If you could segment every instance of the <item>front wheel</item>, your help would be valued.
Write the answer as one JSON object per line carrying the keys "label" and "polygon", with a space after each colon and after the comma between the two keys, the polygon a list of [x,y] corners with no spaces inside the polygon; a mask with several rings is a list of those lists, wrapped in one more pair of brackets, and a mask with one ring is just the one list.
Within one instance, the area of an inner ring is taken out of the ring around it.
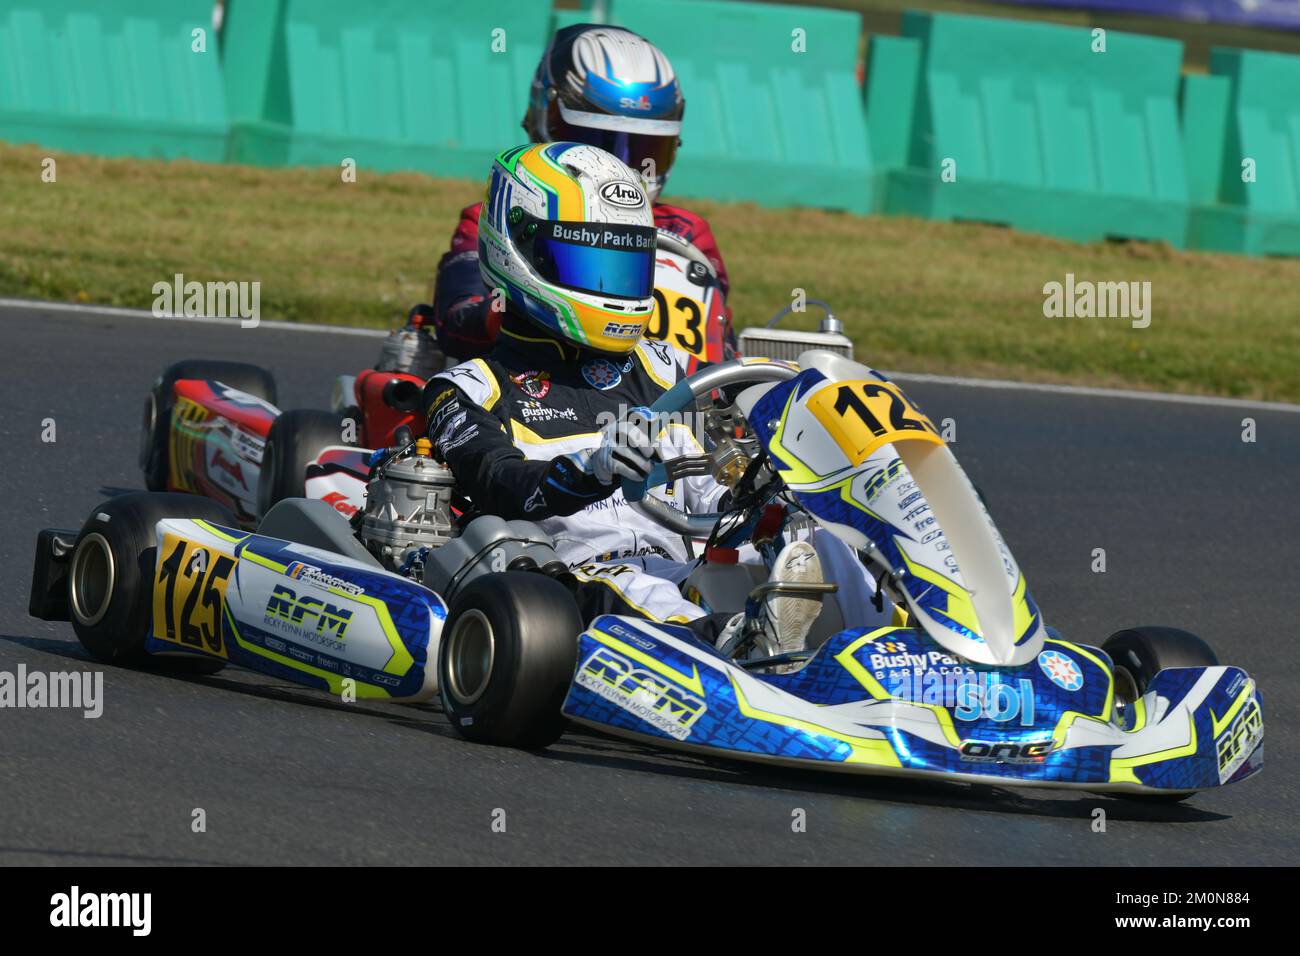
{"label": "front wheel", "polygon": [[578,634],[584,629],[574,598],[561,583],[540,573],[509,571],[481,576],[459,592],[450,609],[439,650],[439,686],[444,711],[456,732],[471,741],[536,750],[552,743],[562,734],[565,724],[561,709],[574,672]]}
{"label": "front wheel", "polygon": [[67,579],[69,616],[81,644],[97,659],[106,663],[135,665],[148,662],[182,671],[212,673],[224,666],[222,661],[199,656],[153,657],[143,650],[150,628],[157,545],[155,524],[166,517],[204,519],[223,526],[236,527],[236,520],[229,510],[215,501],[183,494],[142,492],[119,496],[96,507],[81,529],[71,555]]}
{"label": "front wheel", "polygon": [[1145,694],[1150,683],[1160,671],[1168,668],[1217,666],[1219,662],[1214,652],[1202,638],[1188,631],[1168,627],[1142,626],[1118,631],[1105,641],[1102,648],[1111,659],[1114,666],[1117,705],[1130,705]]}
{"label": "front wheel", "polygon": [[[1151,682],[1159,672],[1168,668],[1217,666],[1219,662],[1213,650],[1202,638],[1188,631],[1167,627],[1141,626],[1118,631],[1105,641],[1102,648],[1111,659],[1113,667],[1116,707],[1130,706],[1145,694]],[[1184,800],[1192,793],[1168,793],[1120,794],[1151,802],[1174,803]]]}

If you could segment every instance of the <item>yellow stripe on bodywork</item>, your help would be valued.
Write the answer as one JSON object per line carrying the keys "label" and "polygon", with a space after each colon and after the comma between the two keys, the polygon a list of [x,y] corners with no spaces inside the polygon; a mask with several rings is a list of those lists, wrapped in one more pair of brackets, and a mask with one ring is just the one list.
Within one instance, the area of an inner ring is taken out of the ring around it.
{"label": "yellow stripe on bodywork", "polygon": [[968,591],[931,568],[913,561],[901,547],[899,551],[910,574],[938,588],[948,595],[947,607],[941,609],[944,614],[962,626],[982,637],[983,632]]}
{"label": "yellow stripe on bodywork", "polygon": [[1135,714],[1133,727],[1124,732],[1129,733],[1136,732],[1146,726],[1147,717],[1145,701],[1145,698],[1140,698],[1131,705]]}
{"label": "yellow stripe on bodywork", "polygon": [[[393,654],[383,667],[384,672],[400,676],[404,676],[413,664],[413,658],[399,635],[391,618],[387,605],[379,598],[362,595],[354,595],[336,588],[326,587],[328,592],[342,598],[370,606],[374,611]],[[246,547],[240,552],[240,557],[248,560],[253,563],[288,577],[288,567],[263,556],[254,553]],[[297,662],[285,659],[292,666],[298,667]],[[310,673],[316,673],[316,669],[310,669]],[[321,670],[322,674],[329,673]]]}
{"label": "yellow stripe on bodywork", "polygon": [[854,652],[865,644],[873,642],[888,634],[905,628],[894,626],[887,626],[868,633],[845,647],[835,658],[840,665],[861,683],[874,699],[883,700],[898,699],[916,707],[927,709],[934,713],[946,740],[955,748],[960,748],[962,742],[956,732],[949,710],[941,705],[929,704],[894,697],[854,656]]}
{"label": "yellow stripe on bodywork", "polygon": [[[274,652],[245,640],[240,633],[232,615],[227,607],[226,617],[237,643],[242,649],[295,670],[324,680],[332,693],[341,696],[344,690],[342,682],[345,678],[337,674]],[[354,679],[357,698],[388,698],[393,696],[385,689]]]}
{"label": "yellow stripe on bodywork", "polygon": [[413,664],[413,658],[397,631],[386,604],[379,598],[363,595],[355,595],[330,587],[329,592],[342,598],[368,605],[374,610],[393,654],[383,667],[384,672],[403,677]]}
{"label": "yellow stripe on bodywork", "polygon": [[281,574],[287,575],[287,566],[279,563],[271,559],[255,553],[245,547],[240,552],[239,557],[258,565]]}
{"label": "yellow stripe on bodywork", "polygon": [[1142,783],[1133,770],[1137,767],[1194,755],[1197,751],[1197,736],[1194,715],[1188,711],[1190,739],[1186,745],[1154,753],[1127,758],[1115,758],[1110,761],[1110,782]]}
{"label": "yellow stripe on bodywork", "polygon": [[1043,645],[1055,644],[1069,649],[1093,662],[1107,677],[1108,684],[1106,697],[1100,714],[1083,716],[1093,716],[1097,719],[1108,722],[1111,718],[1111,714],[1114,698],[1114,681],[1112,669],[1095,655],[1083,647],[1066,641],[1054,638],[1048,638]]}
{"label": "yellow stripe on bodywork", "polygon": [[220,528],[204,520],[195,519],[194,524],[211,534],[226,541],[233,543],[239,543],[250,537],[250,533],[246,533],[237,535],[232,535],[224,531]]}
{"label": "yellow stripe on bodywork", "polygon": [[728,675],[741,713],[751,719],[836,740],[846,744],[851,748],[851,752],[844,762],[896,768],[901,768],[902,764],[887,739],[873,739],[852,736],[803,720],[760,710],[749,703],[734,676]]}
{"label": "yellow stripe on bodywork", "polygon": [[1210,711],[1212,722],[1212,737],[1217,739],[1220,735],[1231,723],[1241,709],[1254,693],[1255,685],[1253,680],[1248,680],[1230,708],[1221,720]]}
{"label": "yellow stripe on bodywork", "polygon": [[706,696],[696,664],[692,666],[692,675],[683,674],[661,661],[601,630],[592,631],[601,643],[632,659],[681,686],[692,691],[701,697]]}

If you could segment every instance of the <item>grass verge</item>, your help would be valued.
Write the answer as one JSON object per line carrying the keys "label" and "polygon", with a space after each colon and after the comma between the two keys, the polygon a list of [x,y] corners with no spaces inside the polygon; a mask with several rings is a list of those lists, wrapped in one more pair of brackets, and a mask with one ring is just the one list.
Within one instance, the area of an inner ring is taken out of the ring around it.
{"label": "grass verge", "polygon": [[[800,288],[833,304],[864,360],[879,367],[1028,380],[1122,386],[1300,402],[1300,262],[1190,253],[1144,244],[1076,244],[989,227],[711,203],[688,203],[711,221],[731,273],[737,325],[762,322]],[[260,281],[264,317],[352,325],[388,326],[429,295],[429,283],[461,207],[481,195],[481,184],[361,170],[356,183],[343,183],[334,169],[282,169],[94,158],[0,144],[0,294],[149,308],[154,284],[181,272],[187,279]],[[1126,319],[1045,319],[1043,285],[1067,275],[1098,281],[1151,281],[1151,327],[1135,330]],[[42,160],[49,154],[57,161],[57,181],[42,182]]]}

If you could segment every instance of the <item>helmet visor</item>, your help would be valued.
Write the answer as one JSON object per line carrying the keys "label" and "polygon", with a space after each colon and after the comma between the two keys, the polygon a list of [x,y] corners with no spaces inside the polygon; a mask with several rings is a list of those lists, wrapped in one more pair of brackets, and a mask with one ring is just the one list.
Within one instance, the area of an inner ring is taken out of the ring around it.
{"label": "helmet visor", "polygon": [[[592,123],[622,120],[625,118],[580,113],[554,106],[548,118],[548,137],[553,140],[578,142],[597,147],[611,153],[636,172],[650,179],[659,179],[666,176],[674,161],[679,142],[677,133],[667,135],[637,132],[632,129],[603,128],[578,121],[589,116]],[[633,126],[638,121],[625,119],[623,124],[610,124]],[[650,125],[655,121],[643,122],[643,125]],[[675,122],[663,125],[680,125]],[[568,113],[567,118],[560,113]]]}
{"label": "helmet visor", "polygon": [[529,263],[545,281],[566,289],[617,298],[642,299],[649,297],[653,288],[656,248],[656,230],[651,227],[618,224],[541,220],[526,217],[520,224],[517,245]]}

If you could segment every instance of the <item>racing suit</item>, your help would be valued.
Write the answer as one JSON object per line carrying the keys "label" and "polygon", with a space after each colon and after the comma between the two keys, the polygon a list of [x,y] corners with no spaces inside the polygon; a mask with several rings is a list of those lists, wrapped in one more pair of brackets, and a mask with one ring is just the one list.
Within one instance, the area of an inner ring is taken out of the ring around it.
{"label": "racing suit", "polygon": [[[446,463],[477,510],[504,518],[532,520],[553,537],[556,550],[579,582],[578,601],[585,621],[604,613],[628,614],[652,620],[685,623],[706,618],[704,611],[681,596],[678,585],[694,567],[691,543],[632,509],[619,488],[602,485],[585,466],[585,455],[599,446],[601,427],[638,407],[648,407],[681,376],[680,353],[660,342],[643,341],[627,356],[603,356],[547,336],[526,319],[506,311],[492,352],[434,375],[424,388],[424,406],[435,454]],[[706,476],[686,478],[651,491],[675,507],[695,512],[716,511],[725,489]],[[663,459],[702,450],[687,426],[670,424],[657,438]]]}
{"label": "racing suit", "polygon": [[[432,313],[433,323],[439,346],[446,354],[460,360],[487,355],[496,339],[502,314],[492,310],[489,296],[480,274],[478,259],[478,223],[482,202],[463,208],[448,251],[439,261]],[[669,231],[692,243],[708,258],[716,270],[724,299],[729,295],[729,280],[714,237],[708,223],[696,214],[674,206],[658,203],[653,208],[656,227]]]}

